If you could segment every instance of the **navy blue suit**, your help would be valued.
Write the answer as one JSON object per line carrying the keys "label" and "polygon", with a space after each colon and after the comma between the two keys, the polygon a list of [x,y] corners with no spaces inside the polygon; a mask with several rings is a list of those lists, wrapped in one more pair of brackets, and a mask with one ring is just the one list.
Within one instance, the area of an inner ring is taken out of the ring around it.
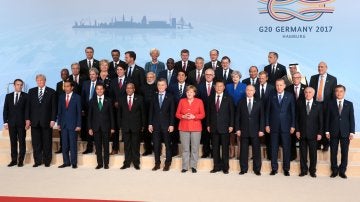
{"label": "navy blue suit", "polygon": [[168,75],[168,70],[164,70],[160,72],[159,71],[158,79],[163,78],[167,80],[167,82],[168,86],[172,85],[172,84],[177,82],[177,73],[175,69],[172,72],[171,79],[170,77],[170,82],[169,82],[167,77]]}
{"label": "navy blue suit", "polygon": [[[73,92],[69,101],[68,108],[66,108],[66,94],[64,93],[60,95],[58,103],[58,125],[60,126],[62,139],[61,141],[63,158],[63,163],[67,165],[77,165],[77,133],[75,130],[76,127],[81,127],[81,97],[77,94]],[[69,149],[70,151],[71,160],[70,162],[69,155]]]}
{"label": "navy blue suit", "polygon": [[283,171],[290,171],[290,145],[291,141],[290,136],[290,128],[295,128],[295,104],[294,97],[291,93],[284,91],[284,93],[280,104],[278,98],[278,94],[279,93],[275,92],[269,97],[266,116],[266,126],[270,126],[271,148],[271,164],[273,172],[278,170],[278,158],[279,140],[281,139],[283,150]]}

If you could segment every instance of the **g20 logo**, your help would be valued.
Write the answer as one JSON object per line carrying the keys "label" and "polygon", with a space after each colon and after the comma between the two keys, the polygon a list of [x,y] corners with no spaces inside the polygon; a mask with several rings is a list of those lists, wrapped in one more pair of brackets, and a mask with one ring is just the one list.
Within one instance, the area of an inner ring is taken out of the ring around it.
{"label": "g20 logo", "polygon": [[318,19],[325,13],[334,13],[334,7],[327,7],[327,4],[333,3],[336,0],[259,0],[258,2],[264,7],[258,8],[260,14],[264,14],[268,13],[272,18],[278,21],[288,21],[296,18],[303,21],[314,21]]}

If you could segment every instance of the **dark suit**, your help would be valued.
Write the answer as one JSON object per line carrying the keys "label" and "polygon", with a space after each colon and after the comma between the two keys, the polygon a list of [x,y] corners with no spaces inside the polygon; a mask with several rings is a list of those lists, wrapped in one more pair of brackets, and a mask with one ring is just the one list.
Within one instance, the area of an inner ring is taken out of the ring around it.
{"label": "dark suit", "polygon": [[[267,105],[269,97],[275,90],[274,86],[270,85],[272,84],[267,83],[266,88],[264,91],[264,95],[265,96],[261,97],[261,84],[259,84],[255,85],[255,93],[254,97],[261,100],[264,108],[265,113],[267,110]],[[271,160],[271,141],[270,134],[265,131],[264,138],[265,143],[266,147],[266,155],[268,160]]]}
{"label": "dark suit", "polygon": [[[324,82],[323,97],[323,101],[322,105],[323,107],[324,119],[326,118],[326,114],[324,113],[328,110],[326,109],[328,105],[327,102],[335,98],[334,91],[335,87],[337,84],[337,78],[329,74],[327,74],[326,81]],[[318,74],[311,76],[310,82],[309,86],[315,89],[315,94],[314,99],[316,100],[318,90],[319,78],[320,75]],[[325,130],[323,134],[323,136],[320,142],[318,142],[318,149],[321,149],[321,145],[323,145],[323,149],[327,150],[329,146],[329,141],[325,136]]]}
{"label": "dark suit", "polygon": [[[56,87],[56,91],[57,99],[64,93],[64,81],[61,81],[57,83]],[[59,151],[62,151],[62,138],[61,131],[59,131],[60,143]]]}
{"label": "dark suit", "polygon": [[74,87],[73,92],[78,93],[76,94],[81,95],[82,87],[82,85],[85,80],[82,76],[79,75],[78,83],[77,84],[74,80],[74,76],[72,75],[69,76],[69,81],[73,81],[74,83]]}
{"label": "dark suit", "polygon": [[[308,115],[307,110],[307,100],[302,99],[297,101],[296,128],[296,132],[300,132],[300,164],[302,173],[308,173],[306,172],[314,173],[316,172],[317,152],[317,145],[316,143],[318,134],[322,135],[323,131],[323,113],[321,104],[313,100],[312,106],[310,106],[310,111]],[[309,149],[310,168],[307,165],[307,158],[308,154],[307,153]]]}
{"label": "dark suit", "polygon": [[[330,144],[331,154],[330,152],[331,160],[331,168],[332,172],[337,173],[337,172],[341,173],[345,173],[346,171],[348,160],[349,142],[350,144],[349,137],[350,133],[355,133],[355,123],[353,103],[345,99],[342,104],[342,110],[340,114],[339,113],[338,104],[336,99],[329,102],[328,105],[326,115],[326,120],[325,131],[330,133]],[[340,141],[341,153],[341,163],[338,167],[337,159],[338,149],[339,143]]]}
{"label": "dark suit", "polygon": [[[186,68],[185,70],[187,76],[189,73],[190,72],[195,69],[196,69],[195,63],[192,61],[188,60],[186,64],[187,64]],[[179,62],[178,60],[175,64],[175,68],[174,68],[177,72],[181,70],[183,70],[182,61],[180,60]]]}
{"label": "dark suit", "polygon": [[275,86],[275,84],[276,80],[281,78],[287,74],[285,66],[279,63],[278,62],[276,66],[276,70],[273,74],[272,71],[272,65],[270,64],[264,67],[264,71],[266,71],[268,75],[268,80],[267,82],[274,86]]}
{"label": "dark suit", "polygon": [[231,76],[231,72],[232,74],[233,70],[229,68],[228,70],[227,68],[228,73],[227,71],[227,77],[225,80],[224,76],[224,72],[223,68],[219,68],[215,70],[215,79],[213,80],[221,80],[226,84],[233,83],[232,77]]}
{"label": "dark suit", "polygon": [[[89,130],[93,130],[93,134],[96,148],[97,164],[101,166],[107,166],[109,163],[109,138],[111,134],[111,130],[114,130],[115,123],[114,123],[112,102],[109,98],[105,97],[102,101],[102,108],[100,109],[97,96],[89,102],[88,120],[88,126]],[[104,149],[104,158],[102,152]]]}
{"label": "dark suit", "polygon": [[[245,85],[250,85],[251,84],[251,80],[250,79],[252,78],[248,77],[250,78],[247,78],[243,80],[242,79],[242,83],[247,84]],[[257,77],[254,85],[254,86],[259,84],[259,80]]]}
{"label": "dark suit", "polygon": [[117,73],[117,65],[120,65],[119,64],[124,68],[128,67],[127,66],[127,65],[124,61],[120,60],[119,59],[118,64],[116,65],[115,66],[114,61],[109,62],[109,69],[108,71],[110,80],[111,79],[113,79],[118,77]]}
{"label": "dark suit", "polygon": [[191,85],[198,86],[198,84],[202,82],[205,82],[205,69],[203,68],[201,73],[200,76],[199,83],[197,81],[198,71],[197,69],[193,70],[190,72],[189,73],[187,79],[187,83],[189,83]]}
{"label": "dark suit", "polygon": [[[294,84],[292,84],[286,87],[285,90],[293,95],[296,102],[300,100],[304,100],[305,99],[304,92],[306,85],[300,83],[297,90],[299,92],[297,100],[296,97],[295,88]],[[291,160],[295,160],[297,158],[297,154],[296,147],[297,138],[295,134],[296,133],[292,134],[291,135]],[[296,107],[296,111],[297,113],[297,109]]]}
{"label": "dark suit", "polygon": [[[212,134],[213,154],[214,166],[214,170],[219,170],[228,171],[229,167],[229,143],[230,139],[229,132],[229,127],[234,127],[234,118],[235,120],[234,113],[235,115],[234,108],[234,104],[231,97],[224,93],[220,103],[219,111],[216,110],[216,106],[217,98],[215,94],[211,97],[207,107],[207,126],[210,127],[210,131]],[[220,144],[222,147],[222,159],[220,156]]]}
{"label": "dark suit", "polygon": [[140,163],[140,143],[139,134],[145,127],[146,120],[145,115],[144,104],[142,96],[134,94],[132,97],[132,107],[129,111],[127,96],[122,97],[119,101],[118,118],[118,124],[122,131],[124,143],[125,151],[125,157],[124,166],[130,166],[131,162],[138,167]]}
{"label": "dark suit", "polygon": [[170,135],[168,131],[169,126],[175,126],[175,106],[174,102],[173,95],[169,93],[165,93],[163,96],[163,101],[161,107],[159,101],[159,95],[157,92],[153,97],[151,103],[150,102],[148,125],[153,125],[153,132],[152,134],[154,147],[155,159],[155,164],[160,165],[161,143],[161,139],[163,139],[165,144],[166,150],[166,163],[170,164],[172,160],[172,157],[170,141]]}
{"label": "dark suit", "polygon": [[146,81],[145,76],[145,70],[141,67],[137,65],[135,65],[134,68],[131,69],[131,75],[129,78],[128,74],[130,70],[129,66],[126,73],[127,80],[135,85],[135,93],[138,94],[140,93],[141,86],[145,84]]}
{"label": "dark suit", "polygon": [[52,156],[52,128],[50,128],[50,121],[56,121],[57,112],[57,107],[56,92],[52,88],[46,87],[43,91],[43,96],[41,102],[39,101],[38,96],[39,92],[38,87],[30,88],[28,95],[29,95],[28,100],[29,115],[31,123],[31,136],[33,149],[33,153],[35,164],[39,165],[43,163],[47,166],[49,166],[51,162]]}
{"label": "dark suit", "polygon": [[[141,94],[144,100],[144,108],[146,116],[146,121],[145,125],[147,126],[148,125],[147,122],[149,117],[149,113],[150,105],[157,90],[157,85],[155,81],[153,84],[149,84],[147,83],[142,86],[141,90]],[[141,138],[144,143],[144,147],[145,151],[144,153],[150,153],[151,155],[153,148],[152,141],[152,137],[150,132],[147,129],[141,132]]]}
{"label": "dark suit", "polygon": [[[25,126],[25,120],[29,119],[29,112],[27,103],[28,99],[28,94],[23,92],[19,92],[18,97],[18,101],[15,105],[14,100],[15,93],[10,93],[6,95],[4,104],[3,113],[3,121],[8,124],[9,133],[10,137],[11,153],[11,161],[16,162],[23,163],[25,155],[26,149],[26,144],[25,139],[26,135]],[[18,146],[17,142],[19,142],[19,153],[18,150]]]}
{"label": "dark suit", "polygon": [[217,61],[215,67],[216,65],[215,70],[212,66],[212,61],[210,61],[204,64],[204,68],[205,70],[211,68],[215,71],[216,69],[221,68],[221,62],[219,61]]}
{"label": "dark suit", "polygon": [[[86,59],[79,61],[80,69],[80,73],[81,77],[86,78],[84,79],[89,79],[89,70],[92,68],[88,66],[88,60]],[[100,70],[99,67],[99,61],[95,59],[93,59],[92,67],[97,69]]]}
{"label": "dark suit", "polygon": [[290,146],[291,142],[290,137],[290,129],[291,127],[295,128],[295,102],[293,97],[288,91],[287,93],[285,90],[280,104],[278,98],[278,94],[279,93],[275,92],[269,97],[266,116],[266,126],[270,126],[271,148],[271,164],[273,172],[278,170],[278,157],[279,141],[281,140],[282,145],[283,149],[283,171],[290,171]]}
{"label": "dark suit", "polygon": [[[73,165],[77,165],[77,138],[78,136],[75,130],[76,127],[81,127],[81,98],[77,93],[73,93],[69,101],[68,108],[66,108],[66,94],[64,93],[59,97],[58,104],[58,125],[60,126],[62,139],[61,140],[63,159],[63,164],[68,165],[72,164]],[[71,162],[69,156],[69,152],[70,150]]]}
{"label": "dark suit", "polygon": [[159,72],[158,79],[162,78],[166,79],[168,86],[172,85],[172,84],[177,82],[177,73],[175,69],[172,72],[170,79],[170,82],[168,79],[168,71],[170,70],[166,70]]}
{"label": "dark suit", "polygon": [[265,124],[265,117],[264,108],[261,100],[256,99],[252,98],[252,106],[250,114],[249,113],[247,104],[248,98],[246,97],[240,101],[237,108],[236,114],[235,127],[235,131],[241,130],[240,143],[241,143],[240,150],[241,148],[240,155],[240,163],[241,171],[248,172],[248,161],[249,143],[251,142],[252,147],[253,163],[253,170],[256,172],[260,172],[261,168],[261,151],[260,144],[259,131],[264,132]]}

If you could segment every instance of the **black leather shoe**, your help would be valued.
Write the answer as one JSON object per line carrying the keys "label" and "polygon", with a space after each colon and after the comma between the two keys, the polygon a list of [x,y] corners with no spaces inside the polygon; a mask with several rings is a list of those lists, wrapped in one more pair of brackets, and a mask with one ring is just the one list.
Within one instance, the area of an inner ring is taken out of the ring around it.
{"label": "black leather shoe", "polygon": [[33,167],[37,167],[41,165],[42,164],[38,164],[36,162],[33,166]]}
{"label": "black leather shoe", "polygon": [[[152,169],[152,171],[156,171],[156,170],[160,169],[160,165],[159,164],[155,164],[155,165]],[[164,169],[165,169],[165,168],[164,167]]]}
{"label": "black leather shoe", "polygon": [[344,179],[348,178],[347,177],[345,173],[339,173],[339,176]]}
{"label": "black leather shoe", "polygon": [[248,172],[243,171],[240,171],[239,174],[239,175],[243,175]]}
{"label": "black leather shoe", "polygon": [[195,168],[191,168],[192,172],[193,173],[197,173],[197,170]]}
{"label": "black leather shoe", "polygon": [[221,171],[217,169],[214,169],[209,172],[211,173],[215,173]]}
{"label": "black leather shoe", "polygon": [[55,154],[59,154],[62,153],[62,149],[60,148],[59,150],[55,152]]}
{"label": "black leather shoe", "polygon": [[337,172],[331,172],[333,173],[329,176],[332,178],[334,178],[339,174]]}
{"label": "black leather shoe", "polygon": [[228,174],[230,172],[227,170],[223,170],[224,175],[225,174]]}
{"label": "black leather shoe", "polygon": [[165,168],[164,166],[163,171],[169,171],[171,164],[169,163],[165,163]]}
{"label": "black leather shoe", "polygon": [[270,172],[270,175],[276,175],[277,173],[277,171],[273,170]]}
{"label": "black leather shoe", "polygon": [[109,169],[109,167],[110,166],[106,165],[105,164],[104,169]]}
{"label": "black leather shoe", "polygon": [[17,165],[17,162],[16,161],[12,161],[6,166],[11,167]]}
{"label": "black leather shoe", "polygon": [[201,157],[201,158],[205,158],[209,157],[209,154],[208,153],[204,153]]}
{"label": "black leather shoe", "polygon": [[306,175],[308,174],[306,172],[302,172],[298,175],[301,177],[305,176]]}
{"label": "black leather shoe", "polygon": [[59,166],[57,167],[59,168],[63,168],[71,166],[67,164],[63,164]]}
{"label": "black leather shoe", "polygon": [[102,165],[96,165],[98,166],[94,169],[100,169],[104,166]]}
{"label": "black leather shoe", "polygon": [[76,163],[75,165],[74,163],[72,166],[73,169],[76,169],[77,167]]}
{"label": "black leather shoe", "polygon": [[182,169],[181,172],[184,173],[188,171],[186,169]]}
{"label": "black leather shoe", "polygon": [[24,165],[22,161],[21,160],[18,164],[18,167],[23,167],[23,165]]}
{"label": "black leather shoe", "polygon": [[152,152],[150,151],[146,151],[141,155],[143,156],[147,156],[152,154]]}
{"label": "black leather shoe", "polygon": [[254,171],[255,175],[260,176],[261,175],[260,171]]}
{"label": "black leather shoe", "polygon": [[131,166],[125,165],[124,165],[119,169],[123,170],[129,168]]}
{"label": "black leather shoe", "polygon": [[140,166],[138,165],[134,165],[134,167],[136,170],[140,170]]}
{"label": "black leather shoe", "polygon": [[81,154],[88,154],[94,152],[91,150],[87,149]]}
{"label": "black leather shoe", "polygon": [[284,171],[284,176],[290,176],[290,175],[289,171]]}
{"label": "black leather shoe", "polygon": [[45,164],[45,167],[50,167],[50,164]]}
{"label": "black leather shoe", "polygon": [[314,178],[316,178],[318,176],[314,173],[310,173],[310,176]]}
{"label": "black leather shoe", "polygon": [[328,147],[324,147],[322,150],[324,152],[326,152],[330,149]]}

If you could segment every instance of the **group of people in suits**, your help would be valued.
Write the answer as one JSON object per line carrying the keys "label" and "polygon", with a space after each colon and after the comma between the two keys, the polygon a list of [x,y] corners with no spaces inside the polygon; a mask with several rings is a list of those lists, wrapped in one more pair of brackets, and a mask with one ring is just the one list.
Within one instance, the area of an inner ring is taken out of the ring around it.
{"label": "group of people in suits", "polygon": [[[276,175],[278,171],[278,149],[282,146],[284,176],[290,176],[290,161],[296,158],[296,142],[299,141],[300,151],[301,176],[309,175],[316,178],[317,149],[327,151],[330,145],[332,177],[340,176],[346,178],[347,157],[349,144],[355,132],[354,110],[351,102],[344,99],[346,88],[342,85],[338,85],[335,77],[327,73],[327,64],[321,61],[318,66],[318,74],[311,77],[309,87],[305,78],[299,71],[296,64],[290,64],[290,78],[284,66],[277,62],[278,54],[271,51],[268,56],[269,64],[260,73],[255,65],[249,68],[250,77],[240,81],[242,76],[240,72],[230,68],[231,60],[227,55],[218,60],[219,51],[215,49],[210,51],[210,60],[207,64],[202,57],[197,57],[195,62],[189,60],[189,52],[186,48],[180,51],[181,60],[176,62],[170,57],[165,64],[157,60],[161,52],[157,49],[150,49],[151,60],[142,68],[136,64],[136,53],[132,51],[125,52],[125,61],[120,61],[120,50],[111,50],[112,61],[94,59],[94,49],[88,46],[85,50],[86,59],[71,65],[71,76],[66,68],[61,70],[61,80],[57,85],[56,91],[46,85],[46,77],[41,74],[36,76],[37,87],[30,89],[28,93],[22,92],[23,81],[19,79],[14,80],[14,92],[7,95],[4,104],[4,127],[10,131],[11,159],[9,166],[23,166],[25,151],[25,133],[31,126],[31,131],[34,160],[33,168],[41,165],[50,166],[52,155],[52,129],[57,121],[61,135],[61,147],[58,152],[63,153],[63,164],[60,168],[68,167],[77,168],[77,135],[81,132],[81,138],[88,143],[84,154],[92,153],[95,141],[97,161],[96,169],[109,168],[109,156],[119,153],[120,133],[124,143],[125,159],[121,169],[128,169],[132,163],[135,169],[140,169],[140,141],[144,141],[145,151],[143,155],[154,153],[155,160],[154,171],[160,169],[161,144],[163,141],[166,148],[165,172],[170,169],[172,158],[178,154],[178,142],[182,143],[182,172],[187,172],[190,168],[193,173],[197,172],[199,145],[203,144],[203,158],[213,156],[214,165],[211,174],[221,171],[226,175],[229,171],[229,159],[238,155],[242,175],[248,172],[249,144],[252,148],[253,170],[256,175],[261,175],[261,141],[265,141],[267,157],[271,162],[271,175]],[[339,142],[341,146],[341,164],[337,165],[337,155]],[[307,153],[309,153],[310,166],[307,166]],[[111,153],[109,146],[109,141],[113,141]],[[236,143],[240,151],[234,150]],[[19,153],[16,147],[19,141]]]}

